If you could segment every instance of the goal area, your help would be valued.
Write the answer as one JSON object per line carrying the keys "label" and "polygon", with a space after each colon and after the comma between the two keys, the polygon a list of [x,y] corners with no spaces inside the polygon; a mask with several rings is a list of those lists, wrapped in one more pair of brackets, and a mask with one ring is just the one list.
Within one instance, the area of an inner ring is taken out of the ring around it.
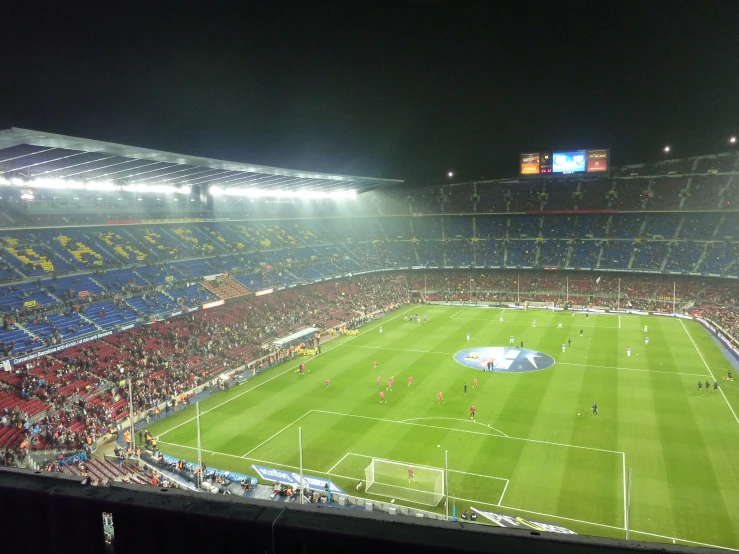
{"label": "goal area", "polygon": [[[373,458],[370,464],[365,468],[366,492],[373,495],[378,495],[420,504],[432,506],[437,506],[445,494],[443,469],[423,466],[413,466],[406,463]],[[413,470],[412,478],[409,474],[409,468]]]}

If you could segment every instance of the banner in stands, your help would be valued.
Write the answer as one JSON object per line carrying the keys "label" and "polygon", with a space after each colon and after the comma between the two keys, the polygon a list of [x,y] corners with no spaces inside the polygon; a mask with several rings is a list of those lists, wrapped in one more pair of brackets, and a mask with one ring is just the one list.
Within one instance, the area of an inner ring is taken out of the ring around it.
{"label": "banner in stands", "polygon": [[[265,481],[278,482],[285,484],[296,486],[300,486],[300,477],[299,473],[256,465],[250,466],[255,470],[261,479]],[[305,475],[303,477],[304,484],[314,490],[325,490],[326,483],[329,483],[331,493],[348,494],[334,483],[323,478],[314,477]]]}
{"label": "banner in stands", "polygon": [[256,296],[260,296],[270,294],[274,292],[274,288],[268,288],[270,289],[266,289],[258,291],[253,294]]}
{"label": "banner in stands", "polygon": [[538,531],[555,533],[576,535],[577,533],[564,527],[526,519],[519,516],[515,517],[488,511],[479,510],[473,507],[472,510],[479,515],[489,520],[499,527],[523,529],[532,529]]}
{"label": "banner in stands", "polygon": [[72,340],[26,355],[14,358],[11,361],[13,365],[22,364],[28,361],[36,359],[40,357],[59,352],[68,348],[72,347],[109,336],[115,333],[121,332],[139,326],[139,323],[132,323],[113,330],[108,330]]}
{"label": "banner in stands", "polygon": [[224,304],[224,301],[225,300],[222,299],[214,301],[202,304],[202,309],[204,310],[215,307],[220,306]]}
{"label": "banner in stands", "polygon": [[[257,480],[253,477],[238,473],[218,469],[210,467],[208,467],[208,472],[213,471],[216,475],[220,474],[223,475],[228,474],[229,479],[233,482],[240,483],[247,480],[253,485],[257,485]],[[162,457],[166,465],[175,466],[179,460],[172,456],[162,453]],[[197,468],[197,464],[191,462],[185,461],[186,470],[193,471]]]}

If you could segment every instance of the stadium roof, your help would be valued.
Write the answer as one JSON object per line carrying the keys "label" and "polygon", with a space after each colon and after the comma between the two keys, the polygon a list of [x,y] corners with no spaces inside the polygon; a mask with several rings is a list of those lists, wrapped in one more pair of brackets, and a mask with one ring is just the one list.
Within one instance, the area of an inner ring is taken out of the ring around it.
{"label": "stadium roof", "polygon": [[0,131],[0,179],[23,181],[46,179],[83,182],[102,181],[116,185],[141,187],[158,186],[189,187],[201,185],[216,186],[225,189],[238,187],[273,193],[309,192],[326,194],[353,191],[359,194],[382,186],[395,185],[404,181],[396,180],[329,174],[261,166],[171,153],[149,149],[16,128]]}

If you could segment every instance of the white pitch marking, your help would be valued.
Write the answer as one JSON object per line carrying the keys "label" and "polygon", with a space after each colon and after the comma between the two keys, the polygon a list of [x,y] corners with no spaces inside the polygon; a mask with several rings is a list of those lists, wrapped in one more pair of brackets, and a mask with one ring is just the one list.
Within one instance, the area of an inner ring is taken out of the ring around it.
{"label": "white pitch marking", "polygon": [[[456,499],[474,504],[478,504],[492,506],[547,517],[607,528],[621,530],[623,528],[604,524],[533,511],[515,507],[504,506],[500,503],[498,504],[488,503],[477,500],[472,500],[456,497]],[[630,532],[649,536],[704,546],[732,551],[739,551],[728,547],[688,540],[677,537],[673,537],[635,530],[631,529]],[[249,460],[265,464],[266,465],[283,467],[293,469],[300,469],[295,466],[260,460],[250,458]],[[236,455],[202,449],[208,453],[241,459],[241,456]],[[182,445],[160,441],[161,444],[167,444],[186,449],[197,450],[196,447]],[[349,480],[357,479],[355,475],[354,477],[340,475],[333,476]],[[323,472],[316,470],[304,468],[304,471],[308,471],[312,473],[323,474]],[[357,457],[362,455],[355,454]]]}
{"label": "white pitch marking", "polygon": [[506,492],[509,484],[509,480],[506,480],[506,483],[499,499],[499,505],[502,505],[503,499]]}
{"label": "white pitch marking", "polygon": [[[382,460],[410,466],[416,468],[438,470],[442,468],[418,465],[413,463],[399,460],[386,460],[369,455],[365,455],[349,452],[348,455],[364,458]],[[487,475],[473,473],[449,469],[448,472],[483,478],[508,482],[509,480],[505,478]]]}
{"label": "white pitch marking", "polygon": [[[449,319],[464,321],[483,321],[493,323],[495,319],[477,318],[466,318],[454,317]],[[586,328],[611,329],[616,329],[620,327],[616,326],[592,325],[582,325],[579,327]],[[519,325],[531,327],[531,323],[516,321],[506,321],[505,324],[508,325]],[[537,323],[537,327],[555,327],[558,325],[554,323]]]}
{"label": "white pitch marking", "polygon": [[611,366],[607,366],[588,364],[582,364],[558,361],[557,364],[564,365],[598,368],[619,370],[641,372],[658,373],[676,375],[706,377],[706,374],[695,374],[691,373],[673,372],[656,370]]}
{"label": "white pitch marking", "polygon": [[456,315],[457,315],[467,309],[467,307],[464,307],[457,312],[455,312],[451,317],[450,315],[450,319],[454,319]]}
{"label": "white pitch marking", "polygon": [[437,429],[447,431],[452,431],[503,439],[510,440],[514,440],[565,447],[616,454],[624,454],[620,451],[617,451],[584,446],[553,442],[534,439],[509,436],[504,437],[475,431],[459,429],[452,429],[444,427],[409,422],[405,423],[400,421],[373,417],[354,414],[348,414],[337,412],[322,410],[313,410],[313,413],[320,413],[378,421],[382,422],[416,426]]}
{"label": "white pitch marking", "polygon": [[623,486],[624,518],[624,531],[627,527],[627,495],[626,472],[626,460],[625,453],[622,453],[623,482]]}
{"label": "white pitch marking", "polygon": [[305,417],[310,414],[312,410],[307,412],[275,433],[271,436],[253,448],[241,457],[246,458],[250,454],[274,438]]}
{"label": "white pitch marking", "polygon": [[[229,402],[234,400],[275,379],[299,367],[299,364],[292,366],[272,377],[261,382],[213,407],[201,412],[201,416],[212,411]],[[362,335],[355,335],[332,347],[328,348],[315,356],[301,363],[308,363],[316,358],[337,348]],[[378,323],[368,330],[373,330],[381,325],[398,318],[411,311],[414,307],[410,307],[401,313],[392,318],[387,320],[381,319]],[[161,437],[173,430],[193,421],[197,418],[194,417],[157,434],[157,437]]]}
{"label": "white pitch marking", "polygon": [[[415,418],[405,419],[398,422],[403,423],[414,421],[427,420],[438,420],[463,421],[471,421],[465,418],[457,418],[435,417],[424,417],[420,418]],[[509,436],[495,427],[489,427],[490,429],[495,431],[505,437]],[[472,422],[480,425],[487,426],[484,423],[472,420]]]}
{"label": "white pitch marking", "polygon": [[[203,449],[200,449],[204,452],[215,455],[239,459],[243,461],[246,460],[263,464],[266,466],[275,466],[298,470],[301,469],[297,466],[293,466],[286,464],[252,458],[246,458],[233,454]],[[197,450],[197,447],[183,445],[162,441],[158,444],[165,444],[181,448],[193,450]],[[321,475],[325,474],[324,472],[314,469],[304,468],[305,471]],[[335,475],[339,477],[341,476]]]}
{"label": "white pitch marking", "polygon": [[[695,349],[712,378],[716,383],[716,380],[711,370],[706,361],[688,330],[683,323],[682,319],[679,319],[680,323],[688,336]],[[731,412],[734,417],[735,421],[739,424],[739,418],[731,405],[725,395],[721,386],[718,390],[719,390]]]}
{"label": "white pitch marking", "polygon": [[341,459],[328,470],[327,474],[331,474],[333,470],[341,464],[347,456],[351,455],[350,454],[348,451]]}
{"label": "white pitch marking", "polygon": [[694,541],[689,540],[676,537],[671,537],[652,533],[634,530],[630,530],[630,533],[635,533],[649,536],[688,543],[703,546],[720,549],[732,551],[739,552],[739,550],[727,547]]}

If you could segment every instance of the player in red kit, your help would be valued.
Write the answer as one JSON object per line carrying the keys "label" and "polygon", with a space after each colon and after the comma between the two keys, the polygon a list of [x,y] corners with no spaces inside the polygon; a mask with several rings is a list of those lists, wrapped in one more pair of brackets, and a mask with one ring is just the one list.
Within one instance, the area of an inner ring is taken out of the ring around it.
{"label": "player in red kit", "polygon": [[380,403],[385,403],[385,398],[384,391],[380,391]]}
{"label": "player in red kit", "polygon": [[374,369],[375,368],[376,368],[378,364],[377,363],[376,361],[372,363]]}
{"label": "player in red kit", "polygon": [[379,386],[381,382],[381,376],[378,376],[377,381],[377,385],[379,388]]}
{"label": "player in red kit", "polygon": [[473,388],[478,388],[478,379],[479,378],[475,377],[473,383]]}
{"label": "player in red kit", "polygon": [[409,376],[407,379],[407,385],[410,386],[411,386],[413,380],[412,376]]}
{"label": "player in red kit", "polygon": [[443,402],[443,399],[442,392],[439,392],[437,395],[437,403],[439,403]]}
{"label": "player in red kit", "polygon": [[470,419],[473,420],[475,419],[475,413],[476,409],[475,406],[471,406],[470,409]]}
{"label": "player in red kit", "polygon": [[389,378],[387,386],[387,390],[392,390],[392,386],[393,382],[391,378],[390,380]]}
{"label": "player in red kit", "polygon": [[325,381],[326,387],[328,387],[330,383],[330,380],[326,379]]}
{"label": "player in red kit", "polygon": [[413,468],[409,466],[408,469],[408,479],[409,483],[413,481],[414,481],[414,472]]}

